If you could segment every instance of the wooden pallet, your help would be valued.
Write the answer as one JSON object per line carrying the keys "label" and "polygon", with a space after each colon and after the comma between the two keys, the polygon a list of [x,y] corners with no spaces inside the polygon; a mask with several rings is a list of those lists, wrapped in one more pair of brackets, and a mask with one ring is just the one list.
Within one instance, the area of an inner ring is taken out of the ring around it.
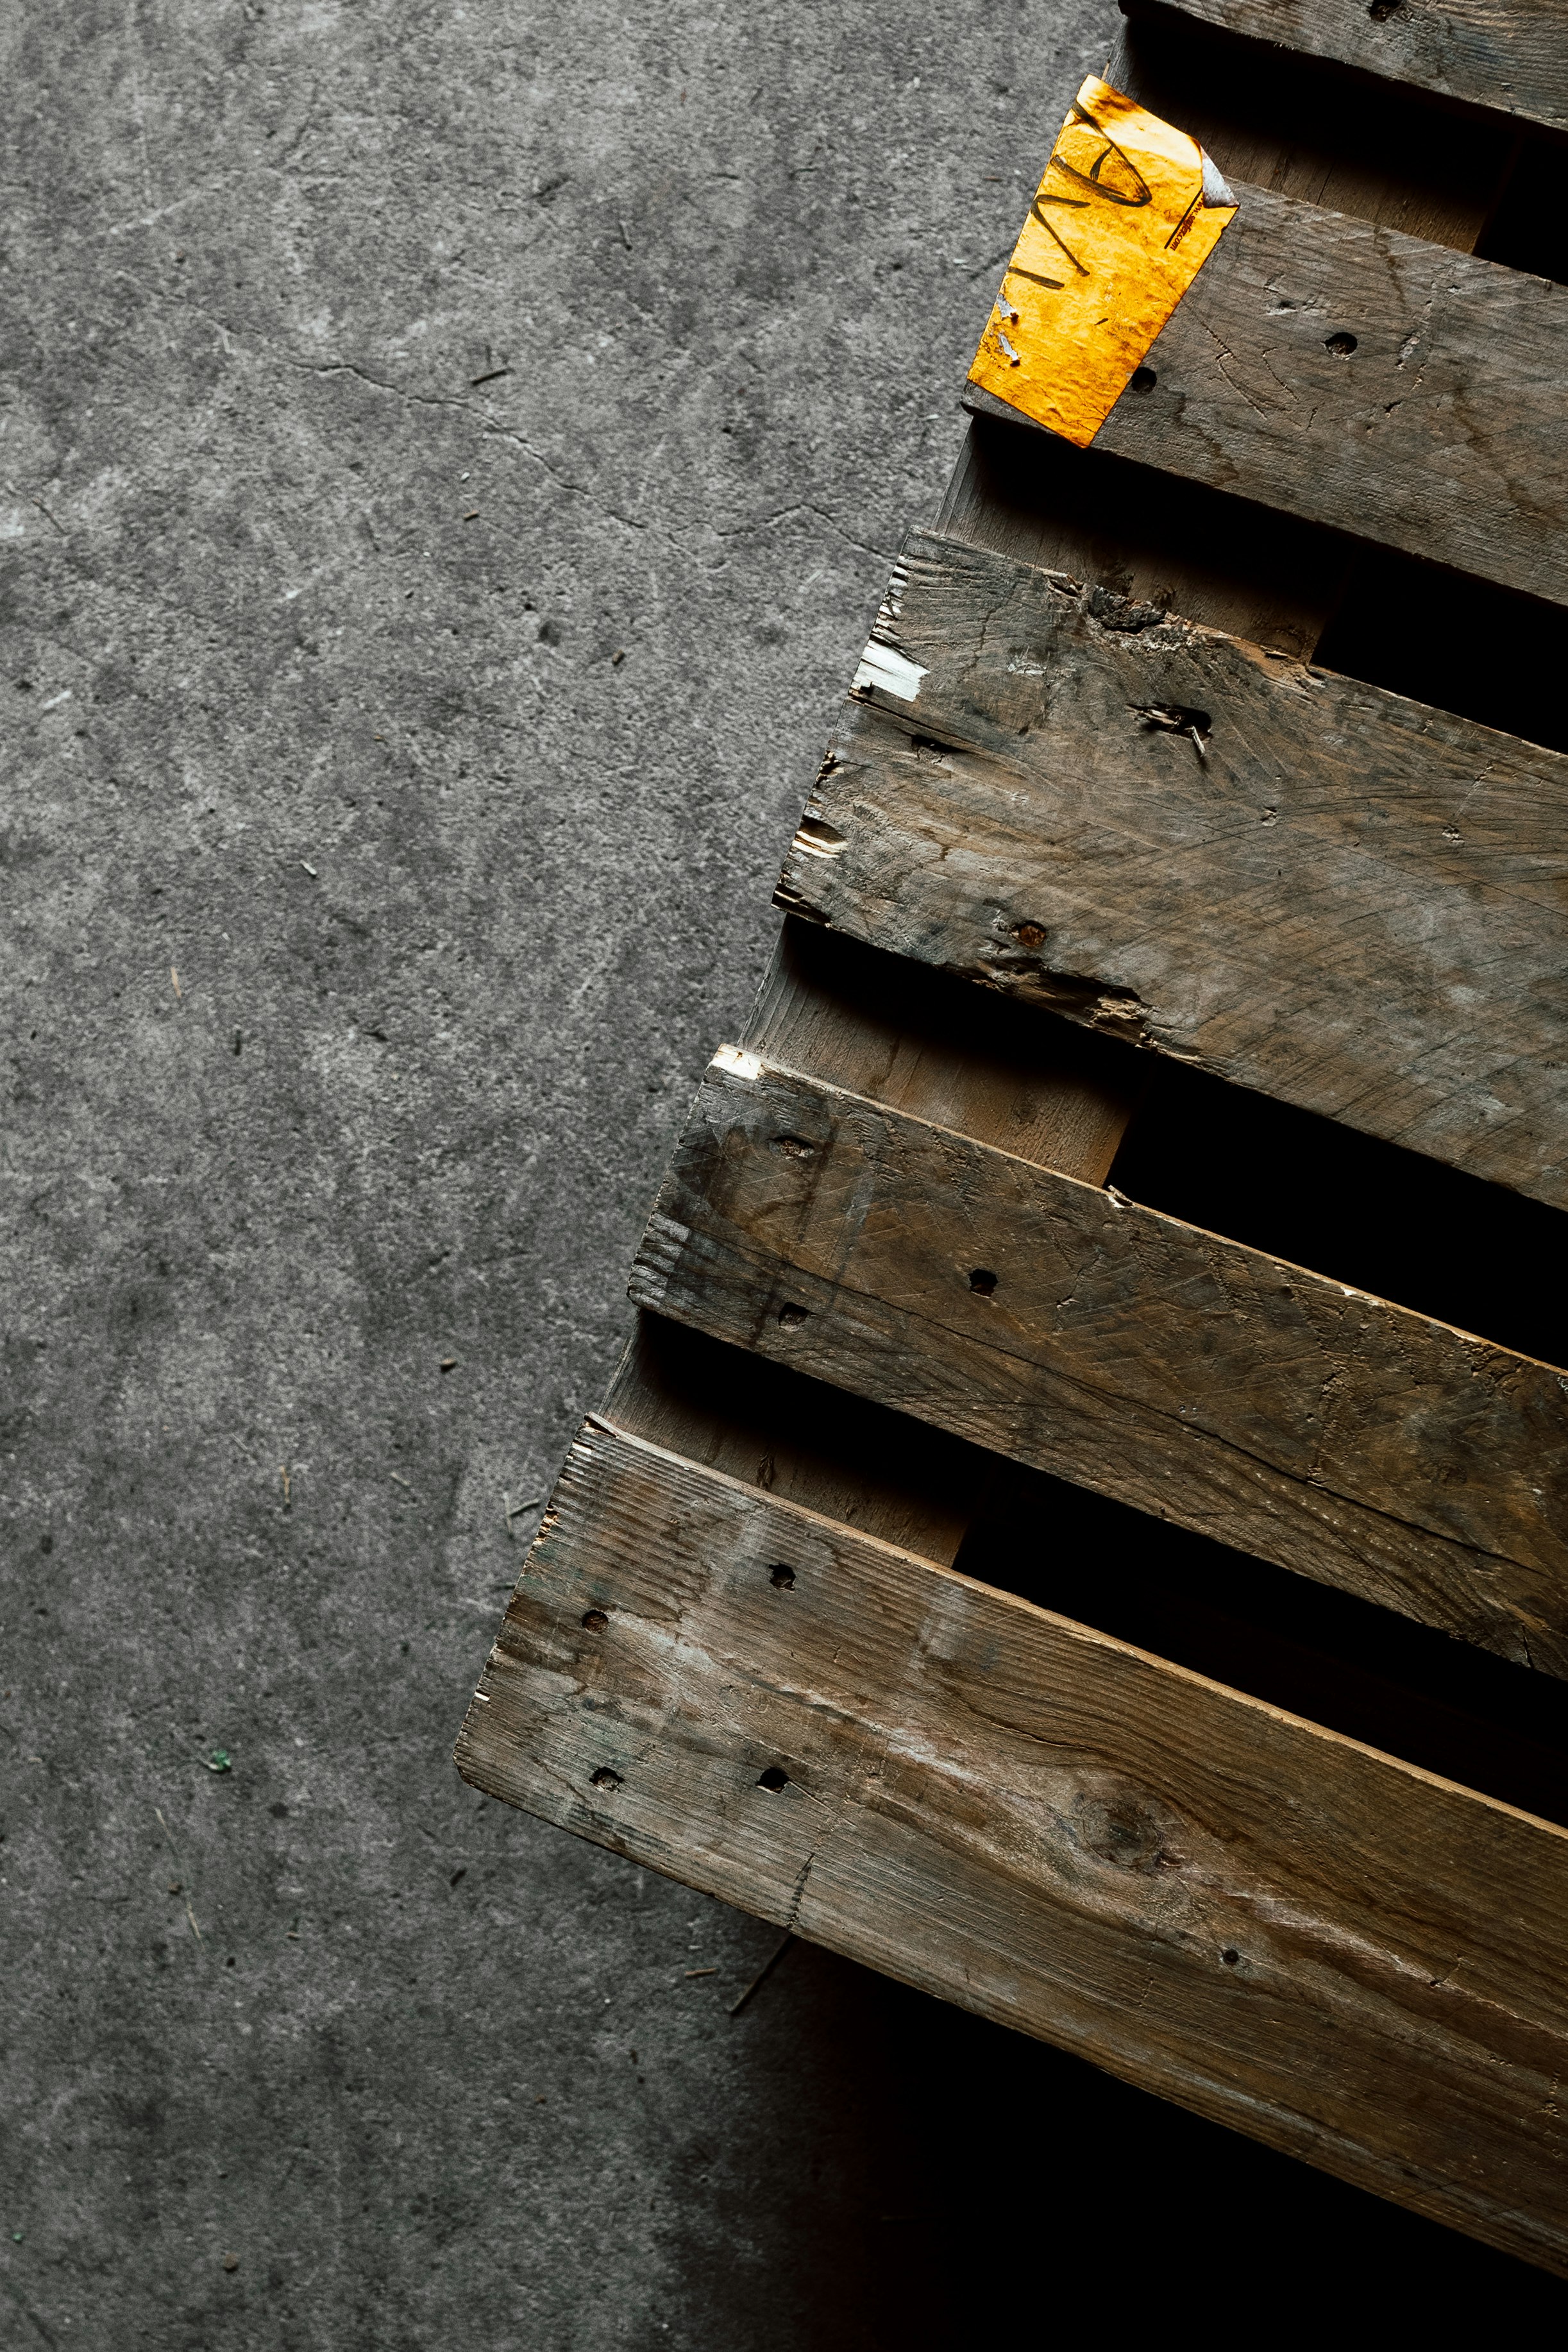
{"label": "wooden pallet", "polygon": [[911,533],[782,875],[782,940],[746,1036],[716,1054],[636,1260],[639,1329],[604,1406],[575,1441],[461,1734],[459,1769],[483,1790],[1548,2268],[1568,2273],[1568,1388],[1563,1242],[1568,1166],[1561,909],[1568,892],[1567,467],[1560,425],[1568,340],[1563,245],[1542,205],[1568,124],[1568,11],[1560,0],[1366,9],[1354,0],[1190,0],[1134,14],[1105,79],[1203,142],[1240,208],[1089,449],[1074,448],[973,387],[967,448],[934,528]]}

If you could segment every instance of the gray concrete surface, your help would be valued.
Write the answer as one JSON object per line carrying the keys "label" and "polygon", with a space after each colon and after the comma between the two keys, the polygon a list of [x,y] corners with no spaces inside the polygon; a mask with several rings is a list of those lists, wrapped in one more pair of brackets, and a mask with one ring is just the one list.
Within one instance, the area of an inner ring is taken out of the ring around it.
{"label": "gray concrete surface", "polygon": [[1081,2254],[1124,2308],[1166,2291],[1170,2239],[1215,2230],[1221,2269],[1300,2271],[1309,2303],[1371,2249],[1402,2312],[1420,2274],[1530,2302],[1529,2275],[800,1946],[738,2019],[726,2013],[772,1932],[465,1791],[449,1747],[534,1516],[575,1423],[600,1393],[627,1324],[623,1270],[677,1119],[710,1045],[734,1030],[767,954],[779,855],[904,527],[930,514],[960,437],[954,394],[989,287],[1071,85],[1107,46],[1103,0],[887,10],[806,0],[789,12],[288,0],[86,0],[4,20],[7,120],[4,457],[5,1505],[1,2342],[103,2347],[698,2347],[704,2352],[1044,2341],[1063,2318],[1062,2252]]}

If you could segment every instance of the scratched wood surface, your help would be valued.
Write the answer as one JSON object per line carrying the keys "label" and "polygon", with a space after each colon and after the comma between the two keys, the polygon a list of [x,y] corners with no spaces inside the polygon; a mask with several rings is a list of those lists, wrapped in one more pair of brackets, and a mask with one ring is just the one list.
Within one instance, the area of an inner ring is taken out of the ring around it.
{"label": "scratched wood surface", "polygon": [[1146,2088],[1544,2266],[1568,2271],[1568,2150],[1559,2101],[1568,2047],[1561,1927],[1568,1910],[1568,1832],[590,1420],[573,1448],[463,1728],[457,1761],[474,1786],[923,1989],[1065,2047]]}
{"label": "scratched wood surface", "polygon": [[1170,0],[1170,7],[1203,24],[1364,70],[1391,82],[1418,88],[1561,130],[1568,129],[1568,10],[1560,0]]}
{"label": "scratched wood surface", "polygon": [[1562,1206],[1568,1205],[1568,990],[1561,912],[1568,898],[1568,759],[1106,593],[982,551],[916,531],[906,543],[876,634],[912,667],[851,698],[784,868],[779,903],[889,950],[936,964]]}
{"label": "scratched wood surface", "polygon": [[[1563,384],[1568,378],[1568,288],[1242,184],[1239,213],[1147,355],[1146,366],[1110,413],[1093,446],[1558,603],[1568,601],[1568,445],[1561,426]],[[967,404],[985,414],[1019,415],[976,386],[966,387]]]}
{"label": "scratched wood surface", "polygon": [[739,1068],[711,1066],[640,1249],[630,1286],[637,1303],[1028,1463],[1546,1670],[1568,1675],[1568,1374],[862,1097],[754,1062]]}

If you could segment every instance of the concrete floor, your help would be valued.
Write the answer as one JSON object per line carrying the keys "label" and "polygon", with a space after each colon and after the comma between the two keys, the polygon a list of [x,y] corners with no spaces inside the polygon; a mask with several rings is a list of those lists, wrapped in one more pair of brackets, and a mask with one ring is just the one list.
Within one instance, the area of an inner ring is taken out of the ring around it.
{"label": "concrete floor", "polygon": [[1071,2274],[1133,2319],[1187,2278],[1320,2315],[1443,2312],[1472,2287],[1524,2324],[1544,2281],[1005,2035],[799,1946],[739,2018],[726,2013],[773,1931],[466,1792],[448,1759],[465,1703],[556,1463],[619,1350],[632,1244],[697,1071],[738,1021],[767,955],[776,866],[904,527],[931,514],[961,436],[955,396],[992,283],[1071,86],[1108,47],[1103,0],[884,10],[850,0],[758,10],[310,0],[86,0],[6,21],[5,539],[5,1508],[0,2343],[101,2347],[695,2347],[701,2352],[1043,2342],[1071,2317]]}

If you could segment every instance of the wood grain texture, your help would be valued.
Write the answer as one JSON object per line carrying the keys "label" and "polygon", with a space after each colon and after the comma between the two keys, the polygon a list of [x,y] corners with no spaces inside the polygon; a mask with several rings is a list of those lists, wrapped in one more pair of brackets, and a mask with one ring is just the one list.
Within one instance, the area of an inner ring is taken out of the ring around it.
{"label": "wood grain texture", "polygon": [[[878,630],[925,672],[913,702],[870,686],[851,698],[784,869],[779,903],[897,954],[930,962],[1546,1201],[1568,1206],[1568,970],[1562,932],[1568,891],[1568,760],[1374,688],[1310,668],[1000,556],[916,531],[906,544]],[[1197,740],[1171,714],[1196,712]]]}
{"label": "wood grain texture", "polygon": [[763,1058],[1093,1184],[1104,1182],[1145,1087],[1146,1066],[1089,1035],[1033,1018],[1028,1009],[976,999],[973,990],[953,976],[874,952],[843,934],[788,919],[742,1043]]}
{"label": "wood grain texture", "polygon": [[1238,180],[1461,250],[1474,250],[1520,152],[1520,126],[1504,114],[1458,109],[1428,91],[1342,69],[1340,64],[1218,29],[1180,10],[1137,0],[1136,14],[1124,16],[1104,79],[1198,141],[1232,185]]}
{"label": "wood grain texture", "polygon": [[1545,1670],[1568,1675],[1568,1374],[904,1114],[763,1065],[748,1078],[711,1066],[640,1250],[630,1286],[637,1303],[1036,1466]]}
{"label": "wood grain texture", "polygon": [[[956,979],[883,956],[838,933],[787,920],[747,1028],[746,1044],[764,1055],[851,1092],[871,1097],[1095,1183],[1104,1181],[1142,1090],[1143,1068],[1092,1038],[1000,1004],[976,1037],[973,991]],[[612,1384],[605,1410],[622,1428],[921,1555],[949,1565],[998,1465],[980,1450],[664,1319],[643,1316]]]}
{"label": "wood grain texture", "polygon": [[601,1408],[601,1415],[630,1433],[946,1567],[953,1564],[983,1497],[1004,1465],[958,1439],[801,1376],[799,1372],[659,1317],[642,1315]]}
{"label": "wood grain texture", "polygon": [[[1238,216],[1147,355],[1153,387],[1124,393],[1092,446],[1558,603],[1568,600],[1568,449],[1561,425],[1562,386],[1568,378],[1568,289],[1243,184]],[[988,414],[1018,415],[969,387],[967,404]]]}
{"label": "wood grain texture", "polygon": [[1240,35],[1350,66],[1388,79],[1559,129],[1568,129],[1568,10],[1560,0],[1414,0],[1370,9],[1364,0],[1169,0],[1170,5],[1190,18]]}
{"label": "wood grain texture", "polygon": [[1568,2054],[1563,1927],[1568,1916],[1568,1835],[1556,1828],[590,1421],[573,1448],[457,1744],[460,1770],[477,1788],[908,1982],[1073,2051],[1128,2080],[1542,2265],[1568,2270],[1568,2156],[1559,2096]]}
{"label": "wood grain texture", "polygon": [[1345,535],[1091,448],[1082,452],[994,402],[986,415],[973,414],[954,478],[935,522],[937,534],[1069,576],[1301,660],[1311,658],[1363,551]]}

